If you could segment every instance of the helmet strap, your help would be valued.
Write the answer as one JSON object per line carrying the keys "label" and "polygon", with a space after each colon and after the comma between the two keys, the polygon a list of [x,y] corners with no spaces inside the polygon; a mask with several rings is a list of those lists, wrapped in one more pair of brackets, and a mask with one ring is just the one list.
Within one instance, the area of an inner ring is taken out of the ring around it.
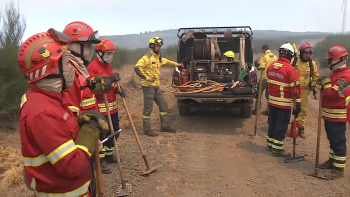
{"label": "helmet strap", "polygon": [[330,64],[330,70],[333,70],[333,67],[344,61],[344,60],[342,57],[339,61],[333,64]]}
{"label": "helmet strap", "polygon": [[[105,53],[101,51],[99,51],[98,50],[97,54],[100,58],[100,61],[101,59],[103,63],[106,64],[107,64],[103,58]],[[99,55],[100,52],[102,53],[102,56]]]}
{"label": "helmet strap", "polygon": [[[80,54],[70,50],[71,54],[77,57],[81,58],[81,60],[82,60],[84,65],[87,66],[88,66],[90,62],[86,60],[85,61],[84,55],[83,55]],[[84,51],[82,46],[81,49],[82,54],[83,54]]]}
{"label": "helmet strap", "polygon": [[63,69],[62,58],[60,58],[59,61],[59,74],[51,74],[45,77],[45,79],[49,79],[60,78],[62,81],[62,90],[63,92],[66,88],[66,81],[63,74]]}

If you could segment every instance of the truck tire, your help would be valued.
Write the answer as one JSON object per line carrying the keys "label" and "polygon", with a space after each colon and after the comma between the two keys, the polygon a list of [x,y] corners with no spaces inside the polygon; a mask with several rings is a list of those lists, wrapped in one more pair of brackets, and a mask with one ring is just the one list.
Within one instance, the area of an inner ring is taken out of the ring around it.
{"label": "truck tire", "polygon": [[185,116],[190,114],[190,106],[185,106],[187,105],[183,106],[178,106],[178,109],[180,116]]}
{"label": "truck tire", "polygon": [[242,107],[241,110],[241,116],[244,118],[250,118],[252,114],[252,106],[245,106],[247,107]]}

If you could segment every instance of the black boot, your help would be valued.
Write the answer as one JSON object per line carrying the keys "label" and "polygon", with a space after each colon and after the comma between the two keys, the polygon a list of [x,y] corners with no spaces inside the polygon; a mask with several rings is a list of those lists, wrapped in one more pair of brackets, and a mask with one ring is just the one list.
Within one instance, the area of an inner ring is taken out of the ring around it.
{"label": "black boot", "polygon": [[304,132],[304,127],[299,127],[299,136],[304,139],[306,139],[305,130]]}
{"label": "black boot", "polygon": [[104,174],[110,174],[112,172],[110,168],[109,169],[105,160],[105,158],[101,159],[100,158],[101,168],[101,172]]}
{"label": "black boot", "polygon": [[114,154],[110,155],[106,155],[105,157],[106,163],[118,163],[118,160],[112,155]]}
{"label": "black boot", "polygon": [[169,116],[167,115],[162,115],[160,116],[161,124],[161,132],[165,132],[174,133],[176,132],[176,129],[172,128],[169,124],[170,123]]}
{"label": "black boot", "polygon": [[331,171],[331,172],[325,174],[325,177],[331,180],[342,178],[344,178],[344,168],[339,168],[333,167]]}
{"label": "black boot", "polygon": [[161,128],[161,132],[166,132],[173,133],[177,132],[175,131],[177,130],[169,126],[166,126]]}
{"label": "black boot", "polygon": [[330,159],[325,162],[326,163],[320,164],[319,163],[317,167],[320,169],[332,169],[333,167],[333,161],[335,161],[331,158],[329,158]]}
{"label": "black boot", "polygon": [[273,152],[273,156],[276,157],[289,158],[291,157],[291,153],[288,152],[284,150],[278,150],[274,149]]}
{"label": "black boot", "polygon": [[268,147],[268,151],[271,152],[273,151],[273,148],[270,146],[266,146]]}

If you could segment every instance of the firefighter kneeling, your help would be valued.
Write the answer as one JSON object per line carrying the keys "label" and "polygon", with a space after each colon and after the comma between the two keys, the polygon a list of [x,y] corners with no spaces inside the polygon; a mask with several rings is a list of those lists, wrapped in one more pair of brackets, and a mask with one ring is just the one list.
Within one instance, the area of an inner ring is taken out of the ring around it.
{"label": "firefighter kneeling", "polygon": [[268,124],[269,124],[267,141],[267,145],[270,151],[273,151],[273,155],[276,157],[281,157],[286,158],[291,157],[291,154],[285,151],[283,147],[283,141],[285,138],[285,133],[288,127],[290,119],[291,113],[291,109],[293,105],[294,87],[294,81],[297,85],[297,105],[296,110],[293,110],[293,115],[298,115],[300,111],[300,86],[298,80],[297,72],[293,66],[291,66],[290,61],[294,55],[294,48],[290,43],[286,43],[281,46],[279,50],[279,59],[271,64],[267,69],[267,78],[269,94],[269,101],[268,99],[269,107]]}
{"label": "firefighter kneeling", "polygon": [[73,84],[75,76],[75,71],[69,62],[69,52],[67,50],[71,37],[51,29],[47,32],[39,33],[31,37],[24,42],[19,51],[18,59],[18,63],[23,73],[27,77],[29,84],[29,91],[22,98],[20,109],[20,131],[24,164],[24,179],[28,187],[34,191],[34,196],[75,196],[80,197],[92,196],[89,191],[90,181],[92,177],[90,165],[91,156],[95,151],[98,145],[98,139],[101,133],[108,130],[108,124],[102,115],[98,112],[90,111],[84,112],[79,116],[77,121],[72,111],[68,109],[68,104],[63,95],[63,91],[71,87]]}
{"label": "firefighter kneeling", "polygon": [[317,167],[323,169],[331,169],[331,172],[327,173],[325,176],[330,179],[335,179],[344,177],[344,170],[346,162],[346,158],[347,150],[345,133],[346,131],[347,114],[346,105],[346,99],[342,91],[339,91],[339,86],[343,86],[345,83],[350,81],[350,71],[346,65],[346,61],[348,58],[348,54],[345,48],[339,45],[335,45],[328,50],[327,58],[329,67],[332,71],[329,78],[325,77],[321,77],[317,82],[317,88],[323,89],[322,106],[322,117],[325,123],[325,128],[330,145],[330,149],[329,160]]}

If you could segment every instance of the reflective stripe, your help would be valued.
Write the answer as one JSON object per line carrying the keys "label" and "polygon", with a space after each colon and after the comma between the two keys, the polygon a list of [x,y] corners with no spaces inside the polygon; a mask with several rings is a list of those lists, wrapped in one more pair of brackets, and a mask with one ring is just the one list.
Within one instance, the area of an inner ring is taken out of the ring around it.
{"label": "reflective stripe", "polygon": [[87,147],[80,145],[76,145],[76,147],[84,151],[91,157],[91,155]]}
{"label": "reflective stripe", "polygon": [[323,111],[330,113],[337,113],[341,114],[345,113],[346,115],[346,112],[347,114],[346,109],[333,109],[323,108]]}
{"label": "reflective stripe", "polygon": [[34,190],[35,195],[38,197],[78,197],[88,193],[89,183],[90,185],[90,180],[88,181],[80,187],[72,191],[64,193],[48,193],[40,192],[36,191],[36,183],[35,178],[32,178],[32,181],[31,186]]}
{"label": "reflective stripe", "polygon": [[322,111],[322,115],[329,118],[338,119],[346,119],[347,118],[346,113],[344,114],[331,114],[324,111]]}
{"label": "reflective stripe", "polygon": [[143,119],[150,119],[150,117],[148,116],[143,116]]}
{"label": "reflective stripe", "polygon": [[337,91],[339,90],[339,86],[335,85],[331,87]]}
{"label": "reflective stripe", "polygon": [[350,101],[350,97],[349,95],[346,99],[346,105],[347,107]]}
{"label": "reflective stripe", "polygon": [[331,88],[333,86],[329,84],[324,86],[324,90],[328,88]]}
{"label": "reflective stripe", "polygon": [[301,99],[295,99],[297,100],[295,101],[300,103],[301,101]]}
{"label": "reflective stripe", "polygon": [[[118,108],[117,103],[117,101],[113,101],[115,102],[108,103],[109,109],[109,111],[112,111]],[[106,105],[104,103],[100,103],[99,105],[98,103],[99,111],[102,112],[107,112],[106,109]]]}
{"label": "reflective stripe", "polygon": [[24,162],[24,166],[29,167],[36,167],[41,165],[49,161],[45,156],[45,155],[41,154],[43,155],[40,155],[34,158],[27,157],[23,157]]}
{"label": "reflective stripe", "polygon": [[333,154],[334,154],[334,152],[331,148],[330,150],[330,153]]}
{"label": "reflective stripe", "polygon": [[283,141],[280,141],[275,139],[274,142],[275,144],[279,144],[283,145]]}
{"label": "reflective stripe", "polygon": [[291,107],[292,105],[292,103],[281,102],[272,100],[269,98],[269,103],[281,106]]}
{"label": "reflective stripe", "polygon": [[[270,83],[281,86],[286,87],[294,87],[294,82],[289,84],[281,82],[276,81],[274,80],[268,79],[267,82]],[[297,80],[296,84],[298,85],[299,83]]]}
{"label": "reflective stripe", "polygon": [[339,164],[335,162],[333,162],[333,166],[337,167],[338,168],[345,168],[346,164]]}
{"label": "reflective stripe", "polygon": [[283,150],[283,146],[280,146],[272,145],[273,150],[274,149]]}
{"label": "reflective stripe", "polygon": [[69,109],[73,112],[75,112],[79,114],[80,113],[80,109],[78,107],[72,106],[68,106]]}
{"label": "reflective stripe", "polygon": [[95,97],[87,99],[81,101],[81,106],[84,107],[90,106],[95,104],[96,102],[96,101]]}
{"label": "reflective stripe", "polygon": [[52,164],[54,164],[56,163],[65,156],[72,152],[73,151],[77,148],[73,140],[70,140],[68,141],[57,148],[48,155],[47,156],[47,157]]}
{"label": "reflective stripe", "polygon": [[27,99],[26,94],[24,94],[21,99],[20,110],[27,101]]}
{"label": "reflective stripe", "polygon": [[334,155],[333,159],[340,161],[346,161],[346,157],[342,157]]}
{"label": "reflective stripe", "polygon": [[163,116],[169,114],[166,112],[160,112],[160,115]]}
{"label": "reflective stripe", "polygon": [[267,143],[268,146],[271,147],[274,145],[271,143]]}
{"label": "reflective stripe", "polygon": [[275,140],[273,138],[269,138],[267,135],[267,140],[273,142]]}
{"label": "reflective stripe", "polygon": [[285,102],[291,103],[294,101],[292,99],[284,98],[275,97],[271,95],[269,95],[269,99],[270,98],[274,100]]}

